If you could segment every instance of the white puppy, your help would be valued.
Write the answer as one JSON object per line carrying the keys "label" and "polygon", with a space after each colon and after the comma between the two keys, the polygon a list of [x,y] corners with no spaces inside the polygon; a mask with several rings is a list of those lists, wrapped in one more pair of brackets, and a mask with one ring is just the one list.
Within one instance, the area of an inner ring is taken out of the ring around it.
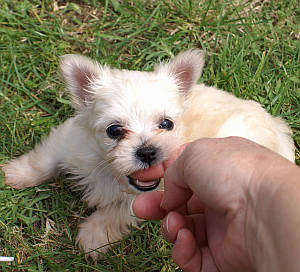
{"label": "white puppy", "polygon": [[[85,57],[76,55],[67,55],[62,57],[60,67],[74,106],[77,110],[76,116],[69,119],[51,132],[49,136],[27,154],[8,162],[4,168],[5,176],[5,183],[15,188],[34,187],[52,177],[61,169],[78,177],[77,185],[83,189],[83,198],[90,207],[97,207],[96,211],[81,224],[77,239],[87,253],[95,259],[108,248],[107,244],[118,240],[129,231],[129,224],[136,225],[137,219],[130,215],[130,204],[135,194],[156,189],[161,181],[164,163],[181,144],[203,137],[215,137],[238,136],[248,138],[277,152],[291,161],[294,161],[294,147],[289,127],[279,118],[272,117],[258,103],[237,98],[221,90],[196,83],[201,74],[204,61],[203,53],[199,50],[190,50],[180,54],[169,62],[158,65],[153,72],[144,72],[112,69],[106,66],[101,66]],[[161,174],[149,178],[148,173],[144,179],[143,172],[153,168]]]}

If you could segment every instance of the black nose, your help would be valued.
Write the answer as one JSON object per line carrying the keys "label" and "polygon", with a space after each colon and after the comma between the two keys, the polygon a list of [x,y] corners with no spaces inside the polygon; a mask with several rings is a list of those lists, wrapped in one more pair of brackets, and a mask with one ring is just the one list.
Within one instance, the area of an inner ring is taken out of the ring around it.
{"label": "black nose", "polygon": [[150,165],[156,158],[157,150],[158,149],[152,146],[148,146],[146,147],[139,147],[141,148],[137,149],[136,154],[139,160],[143,162],[148,163]]}

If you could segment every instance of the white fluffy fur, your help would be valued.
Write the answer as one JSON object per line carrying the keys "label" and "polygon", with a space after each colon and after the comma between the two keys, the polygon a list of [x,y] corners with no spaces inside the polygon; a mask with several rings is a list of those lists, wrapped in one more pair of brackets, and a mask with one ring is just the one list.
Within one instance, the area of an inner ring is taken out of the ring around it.
{"label": "white fluffy fur", "polygon": [[[94,207],[98,209],[80,225],[77,240],[88,254],[95,259],[107,249],[107,244],[118,240],[127,232],[130,224],[136,225],[137,219],[130,215],[130,204],[135,194],[140,193],[129,185],[127,175],[147,166],[136,158],[135,152],[138,147],[144,144],[150,144],[160,149],[156,164],[164,161],[181,144],[192,141],[200,137],[213,137],[242,136],[270,148],[290,160],[294,162],[294,147],[289,127],[279,118],[272,117],[256,102],[239,99],[219,89],[195,84],[201,73],[204,62],[203,53],[199,50],[190,50],[178,55],[175,59],[157,66],[154,72],[143,72],[111,69],[105,66],[103,67],[85,57],[73,55],[62,56],[60,67],[73,102],[74,107],[78,110],[77,115],[63,123],[29,153],[7,163],[4,168],[6,184],[16,188],[32,187],[44,182],[56,174],[59,169],[72,173],[79,181],[75,184],[83,190],[83,197],[90,207]],[[106,128],[112,124],[121,124],[129,133],[120,141],[110,139],[106,134]],[[170,131],[159,129],[159,125],[164,117],[174,121],[174,129]]]}

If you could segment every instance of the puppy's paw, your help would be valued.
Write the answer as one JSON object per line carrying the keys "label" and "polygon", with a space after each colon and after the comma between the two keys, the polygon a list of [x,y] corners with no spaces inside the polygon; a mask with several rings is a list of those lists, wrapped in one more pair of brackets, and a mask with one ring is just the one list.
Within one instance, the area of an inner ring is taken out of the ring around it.
{"label": "puppy's paw", "polygon": [[85,253],[87,258],[90,257],[94,260],[102,259],[105,256],[102,254],[108,251],[111,245],[110,244],[117,241],[121,238],[121,234],[117,237],[112,237],[105,225],[99,224],[95,224],[88,218],[84,223],[80,224],[78,234],[76,239],[76,243],[82,248]]}
{"label": "puppy's paw", "polygon": [[21,188],[31,187],[35,186],[39,184],[43,181],[43,176],[39,170],[34,168],[29,162],[28,155],[24,155],[16,159],[9,161],[2,169],[4,173],[4,181],[7,185],[17,189],[23,189]]}
{"label": "puppy's paw", "polygon": [[123,201],[122,205],[116,203],[113,205],[104,209],[97,209],[93,214],[86,218],[84,222],[80,224],[78,233],[76,241],[78,245],[79,244],[86,254],[87,257],[90,257],[95,260],[103,258],[103,254],[109,249],[111,248],[112,244],[120,240],[122,236],[128,233],[130,229],[128,225],[136,226],[137,220],[136,218],[130,215],[130,211],[128,203],[128,199]]}

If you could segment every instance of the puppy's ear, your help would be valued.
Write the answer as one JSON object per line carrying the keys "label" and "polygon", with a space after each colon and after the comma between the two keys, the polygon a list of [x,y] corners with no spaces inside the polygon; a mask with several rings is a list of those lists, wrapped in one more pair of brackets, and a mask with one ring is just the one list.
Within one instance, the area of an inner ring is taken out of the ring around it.
{"label": "puppy's ear", "polygon": [[60,69],[66,84],[67,88],[71,95],[72,100],[74,108],[81,108],[91,101],[93,97],[93,92],[91,89],[91,84],[96,80],[94,79],[99,78],[101,70],[100,66],[95,62],[84,56],[68,54],[61,57],[60,60]]}
{"label": "puppy's ear", "polygon": [[166,72],[170,75],[174,77],[178,84],[180,88],[180,90],[186,93],[190,90],[193,85],[197,83],[197,81],[201,75],[204,64],[204,54],[202,50],[194,49],[183,52],[179,54],[168,62],[162,64],[157,67],[156,71],[161,72]]}

